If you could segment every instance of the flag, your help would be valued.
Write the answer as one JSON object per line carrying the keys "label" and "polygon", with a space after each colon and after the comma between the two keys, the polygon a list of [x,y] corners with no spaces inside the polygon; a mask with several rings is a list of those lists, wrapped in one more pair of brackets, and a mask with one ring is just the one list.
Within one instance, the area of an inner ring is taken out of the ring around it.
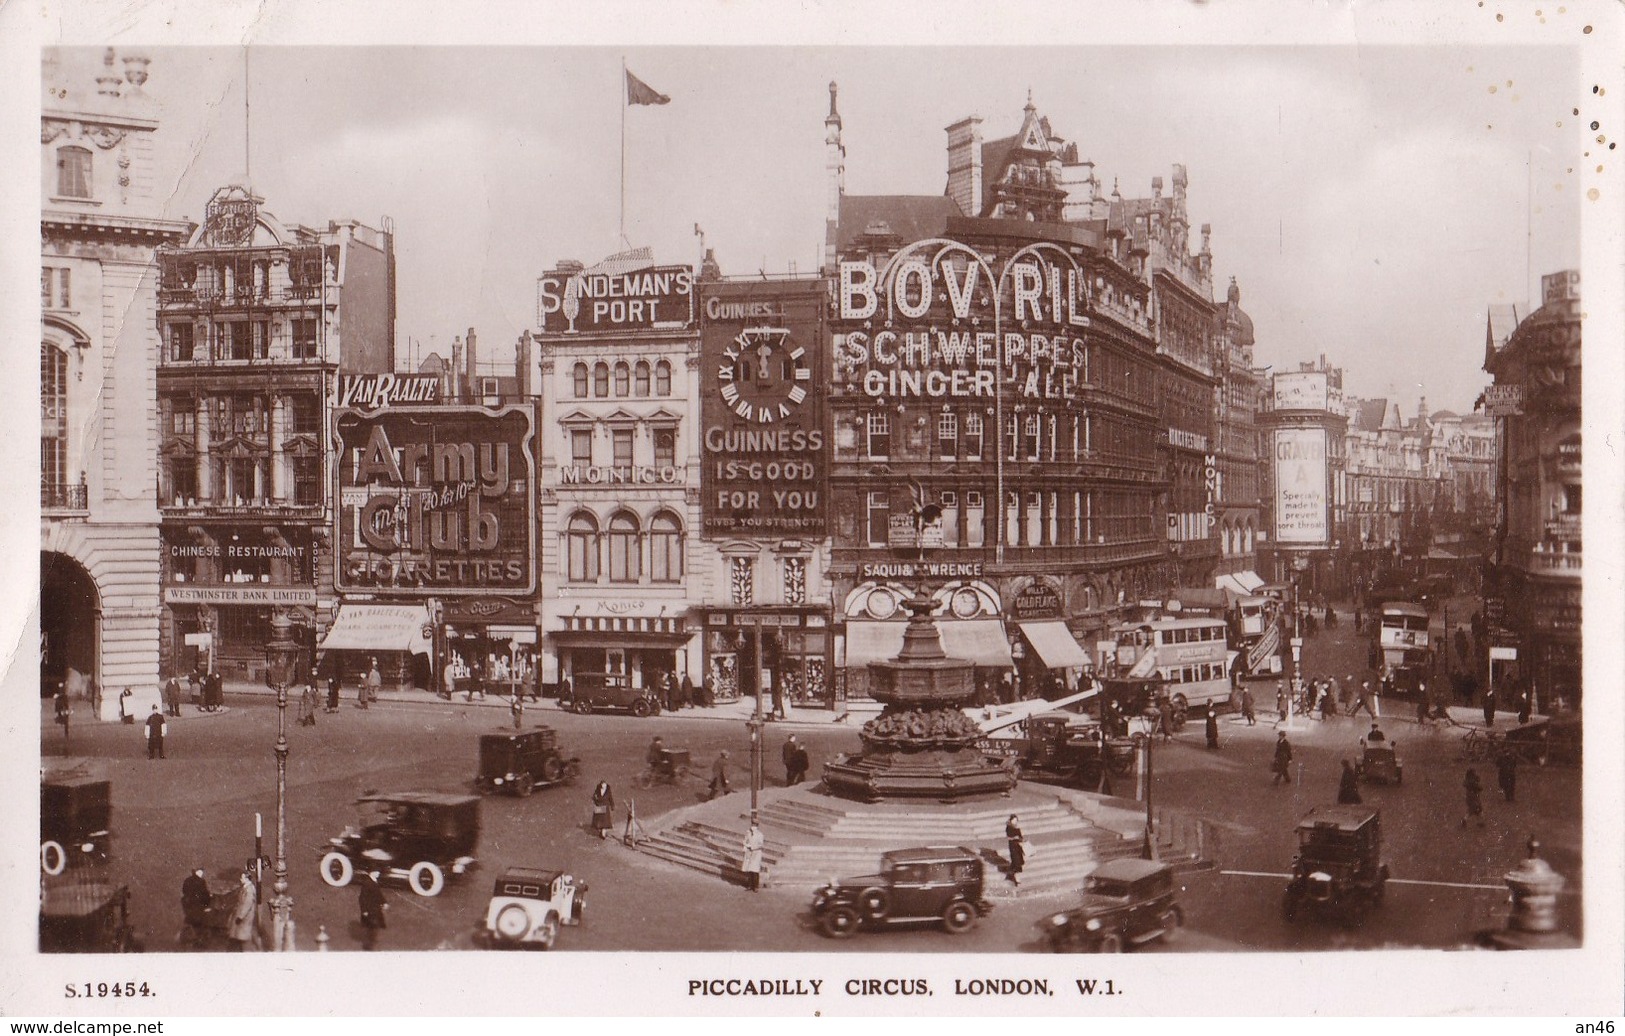
{"label": "flag", "polygon": [[663,105],[670,102],[670,97],[656,91],[639,79],[629,71],[625,71],[627,98],[628,105]]}

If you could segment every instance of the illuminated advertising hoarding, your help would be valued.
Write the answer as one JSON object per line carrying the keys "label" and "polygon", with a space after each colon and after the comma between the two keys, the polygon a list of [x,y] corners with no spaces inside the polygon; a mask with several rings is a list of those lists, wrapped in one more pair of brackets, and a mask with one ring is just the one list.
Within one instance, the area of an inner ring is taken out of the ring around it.
{"label": "illuminated advertising hoarding", "polygon": [[586,270],[555,270],[542,275],[538,281],[538,324],[544,334],[617,332],[639,330],[682,330],[691,326],[694,318],[694,273],[689,266],[656,266],[651,262],[619,255]]}
{"label": "illuminated advertising hoarding", "polygon": [[528,407],[439,406],[369,411],[346,409],[335,414],[337,501],[334,543],[337,566],[335,585],[340,592],[445,595],[500,592],[526,594],[536,590],[534,411]]}
{"label": "illuminated advertising hoarding", "polygon": [[1326,411],[1328,402],[1328,384],[1326,372],[1311,372],[1277,373],[1272,380],[1273,405],[1276,410],[1296,409]]}
{"label": "illuminated advertising hoarding", "polygon": [[825,281],[719,283],[703,285],[701,346],[702,510],[705,533],[822,538],[826,527],[825,483],[828,452],[824,413],[828,368],[823,317],[828,289]]}
{"label": "illuminated advertising hoarding", "polygon": [[1275,430],[1273,444],[1275,476],[1275,526],[1277,543],[1325,545],[1329,541],[1327,457],[1327,434],[1325,428],[1282,428]]}
{"label": "illuminated advertising hoarding", "polygon": [[929,240],[908,245],[881,269],[866,260],[841,261],[835,288],[834,376],[836,385],[869,397],[900,401],[992,400],[1001,381],[1019,396],[1035,400],[1076,398],[1078,384],[1087,380],[1087,352],[1082,335],[1089,322],[1089,286],[1084,270],[1064,246],[1042,242],[1025,246],[1006,258],[991,260],[975,249],[952,240]]}

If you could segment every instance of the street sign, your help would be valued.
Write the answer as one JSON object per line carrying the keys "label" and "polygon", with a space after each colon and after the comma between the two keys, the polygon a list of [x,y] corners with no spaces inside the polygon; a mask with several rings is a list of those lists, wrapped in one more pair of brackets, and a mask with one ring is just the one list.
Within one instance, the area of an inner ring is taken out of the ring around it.
{"label": "street sign", "polygon": [[1515,647],[1491,647],[1489,653],[1489,657],[1491,661],[1515,661],[1518,657],[1518,649]]}

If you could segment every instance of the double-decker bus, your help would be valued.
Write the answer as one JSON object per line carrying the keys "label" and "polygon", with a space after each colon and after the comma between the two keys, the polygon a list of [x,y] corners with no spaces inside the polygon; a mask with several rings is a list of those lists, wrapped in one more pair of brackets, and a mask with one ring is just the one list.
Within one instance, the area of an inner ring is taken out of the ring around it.
{"label": "double-decker bus", "polygon": [[1377,618],[1376,638],[1372,648],[1373,666],[1380,666],[1380,676],[1391,680],[1393,689],[1405,693],[1415,693],[1431,662],[1428,611],[1420,605],[1404,601],[1389,601],[1380,605]]}
{"label": "double-decker bus", "polygon": [[1230,671],[1236,653],[1228,646],[1226,621],[1221,618],[1180,618],[1155,620],[1120,627],[1117,634],[1117,662],[1119,675],[1131,680],[1154,679],[1162,682],[1176,711],[1183,711],[1212,702],[1227,704],[1231,693]]}
{"label": "double-decker bus", "polygon": [[1231,647],[1241,653],[1235,663],[1242,679],[1279,678],[1283,673],[1282,650],[1286,640],[1281,619],[1282,610],[1279,600],[1266,596],[1237,597],[1226,611]]}

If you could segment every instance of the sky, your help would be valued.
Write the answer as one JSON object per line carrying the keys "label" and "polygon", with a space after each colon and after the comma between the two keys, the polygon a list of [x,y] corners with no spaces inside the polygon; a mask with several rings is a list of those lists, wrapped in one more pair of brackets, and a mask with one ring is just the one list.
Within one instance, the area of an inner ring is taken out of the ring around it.
{"label": "sky", "polygon": [[672,102],[624,110],[625,244],[652,246],[660,263],[697,261],[700,227],[727,274],[812,272],[820,261],[826,199],[824,128],[831,80],[838,83],[849,194],[941,194],[946,174],[944,127],[967,115],[981,115],[987,140],[1016,133],[1027,96],[1125,198],[1150,195],[1152,178],[1187,166],[1191,225],[1212,224],[1216,297],[1235,276],[1256,331],[1255,362],[1281,371],[1322,356],[1345,371],[1350,394],[1396,398],[1408,417],[1424,395],[1430,409],[1468,410],[1487,379],[1481,370],[1486,306],[1535,296],[1539,275],[1579,264],[1578,80],[1572,48],[1432,46],[1126,47],[251,47],[142,47],[153,59],[146,89],[162,107],[158,172],[167,216],[200,219],[214,189],[246,180],[282,222],[393,221],[397,234],[400,361],[440,351],[472,325],[492,358],[535,322],[535,278],[565,257],[591,263],[621,248],[622,63]]}

